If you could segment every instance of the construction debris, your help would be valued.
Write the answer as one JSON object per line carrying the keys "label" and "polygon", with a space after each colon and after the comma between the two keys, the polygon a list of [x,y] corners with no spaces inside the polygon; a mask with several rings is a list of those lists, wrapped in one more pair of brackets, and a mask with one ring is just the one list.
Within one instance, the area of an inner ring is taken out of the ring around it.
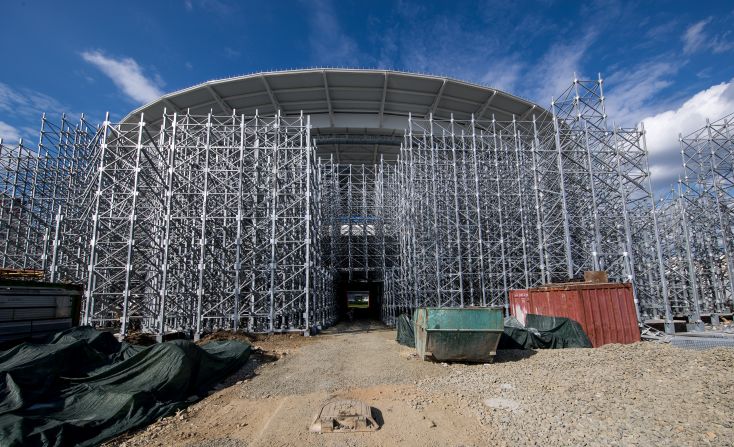
{"label": "construction debris", "polygon": [[311,432],[327,433],[344,431],[355,432],[375,431],[380,428],[372,415],[372,408],[365,403],[357,400],[337,400],[328,403],[317,413],[310,428]]}
{"label": "construction debris", "polygon": [[0,280],[15,280],[38,281],[42,281],[44,278],[44,270],[28,269],[20,269],[4,268],[0,268]]}

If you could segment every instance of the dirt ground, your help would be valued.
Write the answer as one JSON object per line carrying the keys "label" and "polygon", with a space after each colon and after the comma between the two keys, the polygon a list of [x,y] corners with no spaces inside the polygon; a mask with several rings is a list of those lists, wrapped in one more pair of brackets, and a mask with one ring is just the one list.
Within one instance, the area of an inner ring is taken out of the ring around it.
{"label": "dirt ground", "polygon": [[[243,446],[437,446],[536,445],[541,446],[732,445],[734,441],[734,350],[689,351],[658,344],[610,345],[597,349],[578,349],[535,351],[501,351],[495,363],[486,365],[446,364],[419,361],[413,350],[395,343],[395,331],[376,324],[360,323],[350,326],[339,326],[315,337],[285,336],[258,337],[250,342],[262,349],[239,371],[210,396],[175,416],[167,417],[143,430],[120,438],[107,445],[136,446],[238,447]],[[320,406],[335,398],[359,398],[375,408],[383,426],[375,433],[310,434],[308,428]]]}

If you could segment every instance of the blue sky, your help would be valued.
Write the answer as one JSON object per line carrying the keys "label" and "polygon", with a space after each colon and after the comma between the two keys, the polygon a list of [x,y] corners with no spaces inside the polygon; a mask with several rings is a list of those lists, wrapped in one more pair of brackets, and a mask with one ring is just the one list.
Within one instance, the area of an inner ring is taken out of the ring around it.
{"label": "blue sky", "polygon": [[106,110],[116,118],[159,95],[209,80],[258,71],[319,66],[387,68],[444,75],[493,86],[548,106],[551,96],[562,91],[577,71],[581,77],[594,78],[599,71],[605,79],[608,114],[615,122],[630,126],[644,119],[654,168],[659,182],[666,182],[678,175],[677,132],[689,132],[703,125],[705,116],[715,119],[734,110],[734,1],[596,1],[576,2],[547,0],[531,2],[491,1],[354,1],[348,0],[274,1],[180,0],[158,1],[4,1],[2,6],[3,30],[0,42],[0,135],[10,140],[34,135],[41,112],[78,114],[83,111],[94,121],[101,121]]}

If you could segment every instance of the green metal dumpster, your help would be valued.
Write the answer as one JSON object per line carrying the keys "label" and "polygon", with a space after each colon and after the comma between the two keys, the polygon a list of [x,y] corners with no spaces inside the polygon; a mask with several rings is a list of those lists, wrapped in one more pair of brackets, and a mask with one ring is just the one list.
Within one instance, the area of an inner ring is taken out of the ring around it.
{"label": "green metal dumpster", "polygon": [[417,308],[414,315],[415,327],[415,342],[418,355],[424,360],[431,355],[439,361],[492,362],[503,330],[503,313],[501,307],[490,307],[486,308]]}

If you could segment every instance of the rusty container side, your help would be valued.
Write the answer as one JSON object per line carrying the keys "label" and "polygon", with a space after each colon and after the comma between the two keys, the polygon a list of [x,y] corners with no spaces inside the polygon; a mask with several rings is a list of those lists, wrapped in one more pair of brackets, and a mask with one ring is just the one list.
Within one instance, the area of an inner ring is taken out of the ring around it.
{"label": "rusty container side", "polygon": [[619,284],[620,287],[586,288],[579,290],[581,299],[588,324],[593,326],[595,334],[594,346],[612,343],[633,343],[641,340],[634,304],[632,288],[630,284]]}
{"label": "rusty container side", "polygon": [[594,346],[598,347],[610,343],[633,343],[640,340],[640,334],[635,311],[631,285],[617,283],[588,284],[549,286],[529,290],[529,298],[528,313],[550,316],[566,317],[579,322]]}
{"label": "rusty container side", "polygon": [[550,316],[556,316],[569,318],[581,322],[584,318],[579,302],[578,292],[575,290],[551,289],[541,290],[530,290],[530,300],[529,313]]}
{"label": "rusty container side", "polygon": [[518,289],[509,291],[509,300],[510,314],[524,325],[530,304],[529,299],[529,293],[527,289]]}

